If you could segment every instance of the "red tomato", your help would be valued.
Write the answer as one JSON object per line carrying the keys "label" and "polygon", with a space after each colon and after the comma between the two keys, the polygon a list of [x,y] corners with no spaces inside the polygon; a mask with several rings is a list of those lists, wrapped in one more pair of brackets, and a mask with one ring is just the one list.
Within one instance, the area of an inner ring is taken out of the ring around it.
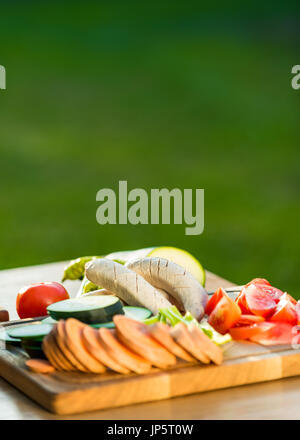
{"label": "red tomato", "polygon": [[208,323],[213,326],[215,330],[222,334],[225,334],[229,328],[233,327],[239,320],[241,315],[241,311],[238,305],[224,292],[223,297],[219,301],[209,316]]}
{"label": "red tomato", "polygon": [[300,324],[300,300],[298,300],[295,307],[297,315],[298,325]]}
{"label": "red tomato", "polygon": [[245,287],[249,287],[251,285],[255,285],[258,290],[260,290],[265,293],[269,294],[275,301],[276,302],[278,302],[280,298],[283,294],[283,291],[270,285],[268,281],[264,279],[256,278],[247,284]]}
{"label": "red tomato", "polygon": [[245,288],[244,287],[245,301],[248,309],[255,315],[261,316],[265,318],[273,314],[276,308],[276,301],[266,292],[259,287],[261,286],[256,286],[252,284]]}
{"label": "red tomato", "polygon": [[254,324],[262,330],[249,338],[252,341],[264,345],[281,345],[294,343],[298,343],[299,339],[298,331],[296,326],[292,326],[291,324],[283,323],[275,322],[277,323],[269,322],[262,322],[264,323]]}
{"label": "red tomato", "polygon": [[245,294],[244,290],[245,290],[244,288],[236,299],[236,303],[237,303],[241,310],[242,314],[251,314],[251,311],[250,311],[246,302]]}
{"label": "red tomato", "polygon": [[286,297],[286,299],[287,299],[295,305],[297,304],[297,300],[287,293],[285,293]]}
{"label": "red tomato", "polygon": [[225,291],[221,288],[220,288],[216,290],[216,291],[210,298],[207,303],[205,310],[205,312],[208,316],[212,312],[216,305],[219,301],[225,294]]}
{"label": "red tomato", "polygon": [[277,305],[275,313],[269,318],[269,321],[274,322],[284,322],[288,323],[292,325],[296,325],[298,321],[297,313],[295,304],[288,298],[287,299],[287,294],[284,294]]}
{"label": "red tomato", "polygon": [[21,289],[17,295],[16,304],[17,313],[21,319],[26,318],[43,316],[47,315],[47,306],[56,302],[70,298],[66,289],[62,285],[56,282],[45,282],[43,283],[38,283],[27,286]]}
{"label": "red tomato", "polygon": [[271,285],[266,279],[260,278],[256,278],[254,279],[248,283],[247,282],[246,287],[251,284],[260,285],[266,285],[271,286]]}
{"label": "red tomato", "polygon": [[264,321],[264,319],[262,316],[250,315],[246,314],[242,314],[239,320],[236,325],[237,326],[249,326],[249,325]]}
{"label": "red tomato", "polygon": [[261,329],[255,324],[251,324],[253,325],[249,325],[240,327],[236,327],[229,329],[229,332],[231,336],[234,340],[246,340],[260,333],[261,333]]}

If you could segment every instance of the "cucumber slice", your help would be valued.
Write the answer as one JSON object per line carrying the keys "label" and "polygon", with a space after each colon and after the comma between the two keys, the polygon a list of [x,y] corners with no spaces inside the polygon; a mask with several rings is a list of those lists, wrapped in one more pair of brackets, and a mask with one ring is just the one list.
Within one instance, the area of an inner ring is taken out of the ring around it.
{"label": "cucumber slice", "polygon": [[54,303],[47,308],[48,312],[54,320],[65,319],[72,317],[88,324],[96,324],[111,321],[113,316],[116,314],[124,314],[121,301],[116,296],[110,295],[105,295],[101,296],[89,296],[70,299]]}
{"label": "cucumber slice", "polygon": [[124,305],[123,309],[126,316],[135,320],[139,321],[143,321],[148,318],[152,315],[152,313],[149,309],[141,307],[125,306]]}
{"label": "cucumber slice", "polygon": [[31,358],[46,359],[46,357],[42,349],[40,348],[29,347],[22,344],[22,347],[24,350]]}
{"label": "cucumber slice", "polygon": [[21,339],[10,337],[12,336],[9,336],[6,330],[2,330],[0,334],[0,348],[2,343],[6,343],[5,344],[19,347],[21,344]]}
{"label": "cucumber slice", "polygon": [[[152,312],[148,309],[143,307],[124,306],[123,311],[125,315],[131,318],[139,321],[143,321],[148,318],[152,315]],[[91,324],[92,327],[97,328],[105,327],[108,328],[113,328],[115,327],[113,322],[109,322],[99,322]],[[41,322],[44,324],[55,324],[59,321],[52,318],[54,317],[47,317]]]}
{"label": "cucumber slice", "polygon": [[24,346],[30,348],[37,348],[41,349],[43,340],[45,338],[39,338],[35,339],[23,339],[21,343],[22,348]]}
{"label": "cucumber slice", "polygon": [[57,320],[56,320],[49,316],[49,317],[46,318],[42,320],[42,324],[48,324],[53,325],[57,324]]}
{"label": "cucumber slice", "polygon": [[11,329],[7,331],[8,335],[12,338],[15,338],[23,340],[24,339],[38,339],[42,338],[48,334],[52,330],[53,326],[48,324],[33,324],[29,325],[19,326],[18,327]]}
{"label": "cucumber slice", "polygon": [[95,324],[93,324],[90,326],[97,329],[98,328],[106,327],[104,328],[115,328],[115,324],[111,321],[112,322],[101,323]]}

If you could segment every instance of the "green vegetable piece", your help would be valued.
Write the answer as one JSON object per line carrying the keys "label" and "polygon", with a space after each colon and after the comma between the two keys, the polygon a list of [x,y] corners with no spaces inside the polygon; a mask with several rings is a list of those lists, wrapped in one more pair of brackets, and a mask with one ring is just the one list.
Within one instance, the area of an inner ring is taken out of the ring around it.
{"label": "green vegetable piece", "polygon": [[96,285],[88,280],[86,276],[84,276],[81,284],[76,296],[79,297],[87,293],[101,289],[101,287]]}
{"label": "green vegetable piece", "polygon": [[85,294],[83,293],[88,293],[94,291],[102,289],[100,288],[102,287],[98,286],[90,281],[88,279],[84,285],[83,284],[83,289],[82,293]]}
{"label": "green vegetable piece", "polygon": [[159,311],[161,315],[161,322],[165,322],[169,321],[169,322],[171,326],[175,326],[177,323],[182,322],[186,324],[187,324],[179,311],[176,306],[173,306],[169,308],[164,308],[159,310]]}
{"label": "green vegetable piece", "polygon": [[211,335],[211,337],[208,333],[208,335],[217,345],[223,345],[231,341],[232,341],[232,339],[229,333],[227,333],[223,335],[218,332],[217,332],[204,318],[199,325],[202,330],[207,334],[208,331]]}
{"label": "green vegetable piece", "polygon": [[48,324],[29,324],[27,325],[19,326],[11,329],[7,331],[8,335],[12,338],[15,338],[23,340],[24,339],[34,339],[41,338],[47,335],[52,330],[53,326],[54,325]]}
{"label": "green vegetable piece", "polygon": [[151,317],[152,313],[149,309],[143,307],[125,306],[123,308],[125,315],[131,318],[139,321],[143,321]]}
{"label": "green vegetable piece", "polygon": [[92,260],[93,259],[97,258],[101,258],[102,257],[90,256],[86,256],[84,257],[80,257],[76,259],[70,261],[70,263],[64,268],[64,272],[62,280],[62,282],[66,280],[73,280],[82,279],[84,275],[85,268],[85,264]]}
{"label": "green vegetable piece", "polygon": [[151,317],[144,320],[143,321],[146,325],[150,325],[154,324],[158,322],[161,322],[161,315],[159,314],[156,315]]}

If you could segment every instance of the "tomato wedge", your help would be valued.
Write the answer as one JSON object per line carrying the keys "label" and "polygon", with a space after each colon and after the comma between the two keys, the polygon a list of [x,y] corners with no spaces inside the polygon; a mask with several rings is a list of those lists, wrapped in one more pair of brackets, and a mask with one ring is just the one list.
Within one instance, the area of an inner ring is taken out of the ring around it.
{"label": "tomato wedge", "polygon": [[293,303],[295,305],[297,304],[297,300],[287,293],[285,293],[287,299]]}
{"label": "tomato wedge", "polygon": [[245,287],[249,286],[251,284],[262,285],[266,285],[271,286],[271,285],[266,279],[260,278],[256,278],[254,279],[248,283],[247,283]]}
{"label": "tomato wedge", "polygon": [[257,334],[261,333],[261,329],[255,324],[251,325],[239,327],[235,327],[228,330],[231,336],[234,340],[246,340],[257,335]]}
{"label": "tomato wedge", "polygon": [[246,304],[249,310],[255,315],[261,316],[266,318],[274,313],[276,308],[276,301],[269,294],[253,284],[252,284],[244,289],[245,299]]}
{"label": "tomato wedge", "polygon": [[246,314],[242,314],[239,320],[236,325],[237,326],[247,326],[264,321],[264,319],[262,316],[250,315]]}
{"label": "tomato wedge", "polygon": [[298,300],[295,306],[296,311],[297,315],[298,326],[300,323],[300,300]]}
{"label": "tomato wedge", "polygon": [[238,305],[227,295],[225,291],[223,291],[223,295],[216,305],[213,310],[209,316],[208,322],[217,331],[222,334],[224,334],[239,321],[241,315],[241,311]]}
{"label": "tomato wedge", "polygon": [[279,322],[264,322],[256,325],[261,331],[250,337],[250,341],[264,345],[282,345],[287,344],[298,343],[299,337],[298,332],[296,327],[290,324]]}
{"label": "tomato wedge", "polygon": [[267,280],[259,278],[256,278],[250,282],[245,285],[245,287],[249,287],[250,285],[254,285],[258,288],[257,289],[271,296],[275,301],[276,302],[278,302],[283,293],[280,289],[273,287]]}
{"label": "tomato wedge", "polygon": [[247,314],[247,315],[252,313],[251,310],[250,311],[246,302],[245,294],[244,290],[245,290],[244,288],[236,299],[236,302],[239,307],[240,307],[242,314]]}
{"label": "tomato wedge", "polygon": [[288,323],[292,325],[296,325],[298,321],[298,318],[296,310],[296,305],[287,296],[286,292],[281,298],[278,304],[277,305],[275,313],[269,318],[269,321],[274,322],[283,322]]}
{"label": "tomato wedge", "polygon": [[222,288],[218,288],[208,301],[205,309],[205,313],[208,315],[210,315],[213,310],[222,297],[224,296],[225,292]]}

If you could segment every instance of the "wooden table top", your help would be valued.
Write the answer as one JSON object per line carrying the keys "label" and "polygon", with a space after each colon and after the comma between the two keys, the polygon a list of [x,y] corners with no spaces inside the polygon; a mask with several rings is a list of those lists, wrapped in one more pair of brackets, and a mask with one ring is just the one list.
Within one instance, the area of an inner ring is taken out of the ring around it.
{"label": "wooden table top", "polygon": [[[0,420],[43,419],[98,419],[113,420],[122,419],[126,420],[135,419],[239,419],[300,419],[300,404],[299,399],[300,377],[264,383],[204,393],[157,402],[149,403],[82,414],[75,416],[56,416],[43,409],[5,381],[0,378]],[[60,281],[65,262],[14,269],[0,271],[0,305],[10,311],[10,319],[17,319],[15,308],[15,301],[18,290],[23,286],[34,282],[47,281]],[[206,287],[209,291],[221,279],[208,271]],[[66,287],[71,295],[75,294],[79,286],[80,282],[65,282]],[[223,287],[230,286],[230,282],[222,280],[221,284]]]}

